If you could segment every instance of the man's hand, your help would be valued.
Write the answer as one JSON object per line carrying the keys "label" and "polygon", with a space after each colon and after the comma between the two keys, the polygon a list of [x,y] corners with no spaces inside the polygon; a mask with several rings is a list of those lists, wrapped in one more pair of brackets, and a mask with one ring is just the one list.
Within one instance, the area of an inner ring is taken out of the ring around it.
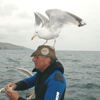
{"label": "man's hand", "polygon": [[17,92],[13,90],[7,89],[6,91],[7,97],[11,100],[18,100],[19,96],[20,97],[18,93]]}
{"label": "man's hand", "polygon": [[12,83],[8,83],[5,87],[6,92],[9,88],[10,87],[12,87],[12,91],[13,90],[18,86],[16,84]]}

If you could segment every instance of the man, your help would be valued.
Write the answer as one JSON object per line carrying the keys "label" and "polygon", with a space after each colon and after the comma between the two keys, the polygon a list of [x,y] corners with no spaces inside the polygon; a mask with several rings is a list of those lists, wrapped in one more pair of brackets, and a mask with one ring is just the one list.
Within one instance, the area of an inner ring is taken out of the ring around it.
{"label": "man", "polygon": [[[64,96],[66,87],[66,83],[65,79],[63,75],[64,71],[64,69],[61,63],[57,61],[56,62],[57,58],[55,54],[55,50],[51,47],[46,45],[41,45],[43,46],[39,46],[35,52],[30,56],[33,57],[34,57],[33,60],[35,64],[35,69],[34,67],[33,72],[36,72],[36,74],[31,77],[25,79],[14,84],[15,83],[9,83],[5,88],[7,92],[6,93],[10,100],[28,100],[23,98],[19,95],[16,91],[13,91],[15,90],[24,90],[32,87],[35,86],[35,92],[36,96],[34,100],[64,100]],[[9,89],[9,87],[12,87],[13,90],[12,90]]]}

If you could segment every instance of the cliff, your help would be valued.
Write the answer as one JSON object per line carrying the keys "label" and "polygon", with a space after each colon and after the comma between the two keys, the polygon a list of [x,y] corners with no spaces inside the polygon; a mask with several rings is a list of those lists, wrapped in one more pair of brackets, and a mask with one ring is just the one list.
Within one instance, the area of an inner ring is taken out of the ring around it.
{"label": "cliff", "polygon": [[10,43],[6,43],[0,42],[0,50],[28,50],[28,48],[21,46],[15,45]]}

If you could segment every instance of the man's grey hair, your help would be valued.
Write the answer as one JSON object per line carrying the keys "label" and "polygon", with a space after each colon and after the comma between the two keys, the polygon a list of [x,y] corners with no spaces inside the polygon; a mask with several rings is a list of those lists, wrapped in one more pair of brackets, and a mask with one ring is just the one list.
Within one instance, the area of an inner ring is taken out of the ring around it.
{"label": "man's grey hair", "polygon": [[[49,57],[51,59],[50,62],[51,65],[53,63],[57,60],[54,60]],[[41,57],[45,58],[49,58],[45,56],[44,56]]]}

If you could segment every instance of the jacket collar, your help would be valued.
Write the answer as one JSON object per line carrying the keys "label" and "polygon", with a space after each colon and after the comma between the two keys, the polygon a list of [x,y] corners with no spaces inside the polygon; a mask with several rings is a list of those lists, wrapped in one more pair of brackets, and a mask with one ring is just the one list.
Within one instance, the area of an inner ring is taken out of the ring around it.
{"label": "jacket collar", "polygon": [[[55,63],[49,64],[51,65],[47,67],[43,73],[47,72],[48,71],[54,70],[58,70],[63,74],[64,73],[64,69],[62,64],[58,61],[53,62]],[[35,68],[31,71],[34,72],[39,72],[42,73],[37,69]]]}

